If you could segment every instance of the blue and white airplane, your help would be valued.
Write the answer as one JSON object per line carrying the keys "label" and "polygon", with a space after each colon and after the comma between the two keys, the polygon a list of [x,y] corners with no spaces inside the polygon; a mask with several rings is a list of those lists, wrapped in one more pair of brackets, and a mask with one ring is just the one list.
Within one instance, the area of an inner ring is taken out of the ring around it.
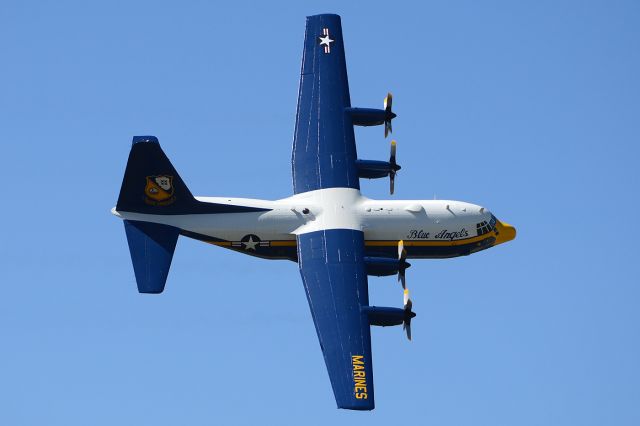
{"label": "blue and white airplane", "polygon": [[[396,145],[392,140],[390,161],[360,160],[357,156],[353,126],[384,125],[386,136],[391,130],[391,95],[386,96],[384,109],[352,108],[350,99],[340,16],[326,14],[307,17],[292,158],[294,196],[274,201],[223,197],[194,197],[153,136],[134,136],[119,197],[113,214],[123,219],[139,293],[162,293],[179,235],[265,259],[287,259],[298,263],[315,326],[338,407],[356,410],[373,410],[374,394],[370,326],[403,325],[410,340],[410,323],[414,315],[405,282],[405,270],[410,266],[406,259],[447,258],[468,255],[514,239],[515,228],[500,221],[486,208],[465,202],[440,200],[374,200],[361,195],[359,179],[389,177],[392,194],[396,172],[400,169],[395,157]],[[404,291],[404,306],[399,308],[369,306],[367,275],[384,276],[397,274]]]}

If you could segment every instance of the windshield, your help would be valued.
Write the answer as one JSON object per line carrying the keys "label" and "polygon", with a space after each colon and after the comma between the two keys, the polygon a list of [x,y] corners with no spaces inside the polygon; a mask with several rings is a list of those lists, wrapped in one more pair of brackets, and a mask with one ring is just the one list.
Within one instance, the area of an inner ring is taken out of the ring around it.
{"label": "windshield", "polygon": [[478,236],[486,234],[494,230],[496,225],[497,219],[492,215],[490,220],[489,222],[485,221],[481,222],[477,224],[477,234]]}

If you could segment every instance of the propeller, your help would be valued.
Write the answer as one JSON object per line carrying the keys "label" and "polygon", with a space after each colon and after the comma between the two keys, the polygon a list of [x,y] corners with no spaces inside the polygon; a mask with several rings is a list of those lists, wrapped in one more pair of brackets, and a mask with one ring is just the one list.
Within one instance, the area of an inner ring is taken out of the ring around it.
{"label": "propeller", "polygon": [[404,243],[401,239],[398,244],[398,257],[399,261],[398,274],[398,281],[402,284],[402,288],[406,290],[406,281],[405,272],[407,268],[412,265],[406,261],[407,253],[404,247]]}
{"label": "propeller", "polygon": [[391,169],[389,173],[390,183],[390,194],[394,194],[394,188],[395,178],[397,171],[401,169],[401,166],[397,164],[396,159],[396,150],[397,144],[395,140],[392,140],[391,143],[390,154],[390,158],[389,162],[391,166]]}
{"label": "propeller", "polygon": [[406,333],[408,339],[410,342],[412,338],[411,335],[411,319],[417,315],[412,311],[412,302],[410,298],[408,289],[404,289],[404,308],[405,314],[403,322],[403,329]]}
{"label": "propeller", "polygon": [[396,117],[396,114],[392,112],[392,95],[390,91],[384,99],[384,103],[385,117],[384,127],[385,137],[387,137],[389,133],[392,133],[392,127],[391,120]]}

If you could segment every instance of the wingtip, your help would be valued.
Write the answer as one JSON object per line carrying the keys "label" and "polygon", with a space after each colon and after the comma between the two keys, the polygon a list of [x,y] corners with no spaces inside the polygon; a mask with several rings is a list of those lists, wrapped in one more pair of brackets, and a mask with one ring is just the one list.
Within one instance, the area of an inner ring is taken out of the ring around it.
{"label": "wingtip", "polygon": [[358,411],[371,411],[375,409],[375,405],[373,401],[371,401],[371,403],[367,405],[340,405],[338,404],[337,408],[340,409]]}
{"label": "wingtip", "polygon": [[307,19],[320,18],[330,18],[328,17],[334,18],[334,17],[339,19],[341,18],[340,15],[333,13],[320,13],[322,14],[311,15],[307,16]]}
{"label": "wingtip", "polygon": [[154,143],[159,144],[158,138],[154,136],[146,135],[148,136],[133,136],[132,142],[132,146],[133,145],[140,143]]}

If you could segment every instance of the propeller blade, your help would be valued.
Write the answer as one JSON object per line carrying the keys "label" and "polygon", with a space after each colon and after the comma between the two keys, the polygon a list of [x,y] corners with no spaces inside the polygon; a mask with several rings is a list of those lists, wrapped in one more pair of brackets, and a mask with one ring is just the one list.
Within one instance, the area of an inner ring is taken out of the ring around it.
{"label": "propeller blade", "polygon": [[389,173],[390,183],[390,194],[394,194],[395,181],[396,173],[401,167],[397,164],[396,160],[397,142],[394,140],[392,140],[390,150],[390,158],[389,162],[391,166],[391,169]]}
{"label": "propeller blade", "polygon": [[403,325],[403,330],[405,330],[408,340],[410,341],[412,340],[411,327],[411,319],[408,319]]}
{"label": "propeller blade", "polygon": [[410,263],[406,262],[407,253],[404,247],[404,241],[400,240],[398,243],[398,258],[399,262],[398,269],[398,281],[402,284],[402,288],[406,290],[406,281],[405,272],[407,268],[411,266]]}
{"label": "propeller blade", "polygon": [[389,92],[388,93],[384,99],[384,107],[385,111],[390,112],[391,112],[392,108],[392,104],[393,98],[392,94]]}
{"label": "propeller blade", "polygon": [[384,99],[384,108],[386,113],[385,116],[385,121],[384,125],[385,137],[387,137],[389,133],[392,133],[392,129],[391,120],[397,116],[392,111],[392,102],[393,98],[390,91]]}
{"label": "propeller blade", "polygon": [[396,140],[392,140],[391,142],[390,155],[390,162],[392,165],[396,165],[396,158],[397,144]]}
{"label": "propeller blade", "polygon": [[403,289],[406,289],[406,277],[405,273],[404,268],[400,268],[398,274],[398,280],[401,284]]}
{"label": "propeller blade", "polygon": [[403,240],[400,240],[398,243],[398,259],[402,260],[406,259],[406,252],[404,248],[404,244]]}
{"label": "propeller blade", "polygon": [[408,289],[404,289],[404,302],[405,318],[403,322],[403,329],[406,333],[408,340],[410,341],[412,340],[411,333],[411,319],[416,316],[412,311],[412,302],[410,298]]}

